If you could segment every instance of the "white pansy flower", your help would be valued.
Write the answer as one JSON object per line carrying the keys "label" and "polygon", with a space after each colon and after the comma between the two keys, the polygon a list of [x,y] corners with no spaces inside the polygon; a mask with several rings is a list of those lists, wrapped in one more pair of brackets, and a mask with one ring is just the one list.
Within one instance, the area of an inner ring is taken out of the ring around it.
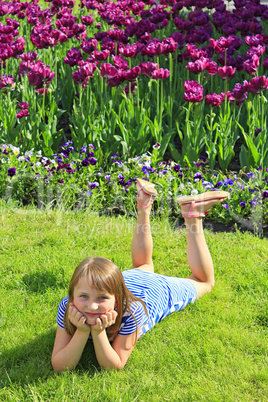
{"label": "white pansy flower", "polygon": [[25,157],[29,157],[33,156],[33,153],[34,149],[33,147],[30,151],[26,151],[25,153]]}
{"label": "white pansy flower", "polygon": [[14,145],[9,144],[9,146],[15,155],[18,155],[20,152],[20,148],[18,147],[12,146]]}
{"label": "white pansy flower", "polygon": [[193,189],[191,192],[191,195],[196,195],[200,192],[196,189]]}

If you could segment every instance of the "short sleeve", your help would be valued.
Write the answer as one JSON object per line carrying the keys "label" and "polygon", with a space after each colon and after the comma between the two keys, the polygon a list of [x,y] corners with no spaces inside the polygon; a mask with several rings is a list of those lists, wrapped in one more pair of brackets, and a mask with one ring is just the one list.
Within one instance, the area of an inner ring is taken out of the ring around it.
{"label": "short sleeve", "polygon": [[60,328],[65,329],[64,326],[64,315],[65,313],[68,300],[68,296],[64,298],[63,298],[60,303],[58,308],[57,319],[57,324],[58,324]]}
{"label": "short sleeve", "polygon": [[131,311],[135,318],[135,320],[128,310],[124,315],[123,314],[122,321],[118,334],[123,335],[128,335],[133,333],[137,331],[136,330],[140,328],[146,323],[148,318],[143,306],[140,302],[135,302],[131,307]]}

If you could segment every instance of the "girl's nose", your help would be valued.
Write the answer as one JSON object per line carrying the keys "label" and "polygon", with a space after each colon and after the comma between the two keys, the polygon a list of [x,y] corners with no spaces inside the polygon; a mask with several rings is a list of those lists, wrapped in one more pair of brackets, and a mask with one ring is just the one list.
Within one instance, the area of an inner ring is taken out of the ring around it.
{"label": "girl's nose", "polygon": [[98,309],[98,305],[97,303],[93,301],[89,301],[88,306],[89,310],[94,311]]}

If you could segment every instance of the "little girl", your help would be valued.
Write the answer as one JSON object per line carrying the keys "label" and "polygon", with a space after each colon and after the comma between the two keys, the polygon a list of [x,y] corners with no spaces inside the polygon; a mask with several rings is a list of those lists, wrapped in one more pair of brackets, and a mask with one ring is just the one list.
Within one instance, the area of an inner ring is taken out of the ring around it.
{"label": "little girl", "polygon": [[221,202],[228,196],[229,192],[217,191],[209,192],[193,196],[178,197],[177,202],[181,204],[182,214],[185,219],[187,238],[187,256],[192,275],[184,279],[155,274],[152,258],[153,248],[149,218],[153,197],[158,196],[153,184],[141,179],[137,179],[137,201],[138,215],[132,242],[132,255],[133,269],[121,273],[118,267],[108,259],[99,257],[86,259],[80,263],[74,272],[69,287],[69,295],[62,300],[59,306],[57,320],[58,324],[52,357],[52,366],[57,371],[71,370],[75,368],[79,361],[88,339],[92,338],[97,359],[100,366],[106,369],[110,368],[123,369],[138,339],[166,316],[175,311],[180,310],[206,293],[210,292],[214,284],[214,272],[212,260],[203,233],[202,218],[216,202]]}

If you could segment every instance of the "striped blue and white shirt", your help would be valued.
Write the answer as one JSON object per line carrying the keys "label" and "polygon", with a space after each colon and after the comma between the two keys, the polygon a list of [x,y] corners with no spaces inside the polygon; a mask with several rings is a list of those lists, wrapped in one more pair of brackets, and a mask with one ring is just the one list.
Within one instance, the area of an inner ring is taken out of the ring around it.
{"label": "striped blue and white shirt", "polygon": [[[196,290],[194,286],[189,280],[185,279],[166,276],[154,273],[147,272],[136,269],[132,269],[127,271],[122,272],[126,286],[133,294],[141,299],[145,303],[148,313],[148,317],[140,301],[135,303],[131,307],[131,312],[135,315],[136,322],[128,311],[124,314],[118,334],[124,335],[128,335],[135,332],[138,327],[140,329],[139,338],[148,331],[157,323],[171,313],[182,309],[190,303],[195,301],[197,296]],[[61,302],[58,309],[57,324],[64,330],[63,319],[69,297],[65,297]]]}

